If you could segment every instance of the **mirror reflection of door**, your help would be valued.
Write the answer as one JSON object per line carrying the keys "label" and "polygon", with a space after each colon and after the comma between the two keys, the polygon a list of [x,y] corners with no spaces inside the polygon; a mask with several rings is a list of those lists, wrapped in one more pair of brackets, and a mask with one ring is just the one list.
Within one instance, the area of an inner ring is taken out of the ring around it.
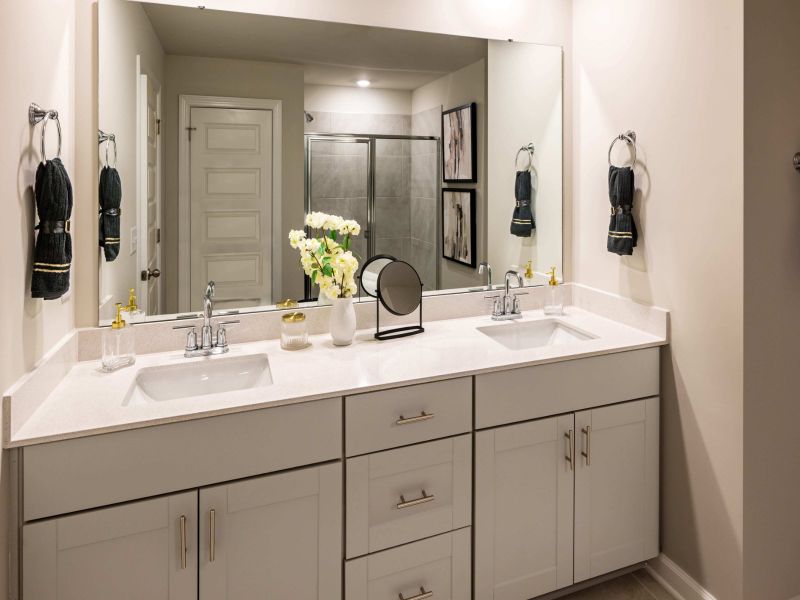
{"label": "mirror reflection of door", "polygon": [[202,299],[207,281],[216,281],[215,308],[231,309],[272,303],[271,277],[272,267],[271,244],[272,218],[272,110],[192,107],[190,127],[190,243],[189,254],[191,279],[190,306],[193,311],[202,310]]}
{"label": "mirror reflection of door", "polygon": [[161,93],[160,84],[153,78],[145,74],[140,74],[140,108],[141,114],[139,134],[141,146],[141,191],[139,213],[141,221],[138,225],[144,248],[140,258],[141,284],[139,295],[140,307],[147,314],[158,314],[162,311],[160,306],[161,290],[160,277],[161,259],[160,230],[161,200],[159,136],[160,132],[160,105]]}

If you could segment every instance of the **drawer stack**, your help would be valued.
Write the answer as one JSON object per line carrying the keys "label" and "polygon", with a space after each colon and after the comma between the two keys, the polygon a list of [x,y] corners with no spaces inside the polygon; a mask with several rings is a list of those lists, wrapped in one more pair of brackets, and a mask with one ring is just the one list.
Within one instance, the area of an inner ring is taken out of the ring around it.
{"label": "drawer stack", "polygon": [[346,460],[345,596],[348,600],[387,599],[421,600],[435,596],[439,600],[466,600],[470,599],[472,460],[472,383],[469,377],[351,396],[345,402]]}

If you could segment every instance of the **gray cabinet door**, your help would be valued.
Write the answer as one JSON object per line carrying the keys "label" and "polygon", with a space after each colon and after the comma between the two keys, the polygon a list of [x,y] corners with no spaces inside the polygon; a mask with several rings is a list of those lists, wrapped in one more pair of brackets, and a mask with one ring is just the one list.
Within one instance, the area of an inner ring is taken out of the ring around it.
{"label": "gray cabinet door", "polygon": [[23,588],[25,600],[107,600],[114,598],[129,600],[197,600],[197,492],[187,492],[28,524],[23,527]]}
{"label": "gray cabinet door", "polygon": [[575,415],[579,458],[575,475],[575,582],[581,581],[652,558],[658,554],[659,432],[659,398],[651,398],[579,412]]}
{"label": "gray cabinet door", "polygon": [[526,600],[572,584],[573,580],[573,517],[575,448],[574,416],[571,414],[477,432],[475,440],[475,598],[482,600]]}
{"label": "gray cabinet door", "polygon": [[264,476],[200,490],[200,600],[249,600],[260,598],[302,600],[338,600],[341,596],[342,550],[342,471],[341,462]]}

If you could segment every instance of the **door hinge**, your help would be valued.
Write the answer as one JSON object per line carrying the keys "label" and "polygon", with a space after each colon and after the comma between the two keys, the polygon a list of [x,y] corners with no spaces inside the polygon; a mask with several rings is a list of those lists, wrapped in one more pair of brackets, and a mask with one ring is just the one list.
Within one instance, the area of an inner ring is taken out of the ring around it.
{"label": "door hinge", "polygon": [[156,119],[156,134],[159,135],[161,134],[161,119]]}
{"label": "door hinge", "polygon": [[194,131],[198,128],[189,126],[190,127],[186,127],[188,134],[189,141],[191,141],[192,137],[192,131]]}
{"label": "door hinge", "polygon": [[156,243],[160,243],[161,241],[161,228],[157,228],[156,231]]}

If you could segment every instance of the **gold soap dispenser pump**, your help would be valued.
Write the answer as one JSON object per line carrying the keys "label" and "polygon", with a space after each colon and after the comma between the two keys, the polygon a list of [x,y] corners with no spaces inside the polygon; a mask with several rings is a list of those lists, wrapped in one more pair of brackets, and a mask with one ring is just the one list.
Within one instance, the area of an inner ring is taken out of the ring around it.
{"label": "gold soap dispenser pump", "polygon": [[138,306],[135,288],[129,288],[129,294],[128,305],[122,308],[122,316],[129,324],[144,322],[145,314]]}
{"label": "gold soap dispenser pump", "polygon": [[564,306],[563,299],[563,290],[556,277],[556,268],[554,265],[547,274],[550,276],[547,287],[544,308],[545,315],[562,315]]}
{"label": "gold soap dispenser pump", "polygon": [[532,264],[532,260],[528,260],[526,263],[525,270],[523,275],[524,285],[526,286],[530,286],[534,284],[534,279],[535,275]]}
{"label": "gold soap dispenser pump", "polygon": [[116,316],[109,327],[103,329],[102,340],[102,353],[101,366],[103,371],[112,372],[135,363],[135,340],[133,331],[122,317],[123,307],[121,303],[116,303]]}

